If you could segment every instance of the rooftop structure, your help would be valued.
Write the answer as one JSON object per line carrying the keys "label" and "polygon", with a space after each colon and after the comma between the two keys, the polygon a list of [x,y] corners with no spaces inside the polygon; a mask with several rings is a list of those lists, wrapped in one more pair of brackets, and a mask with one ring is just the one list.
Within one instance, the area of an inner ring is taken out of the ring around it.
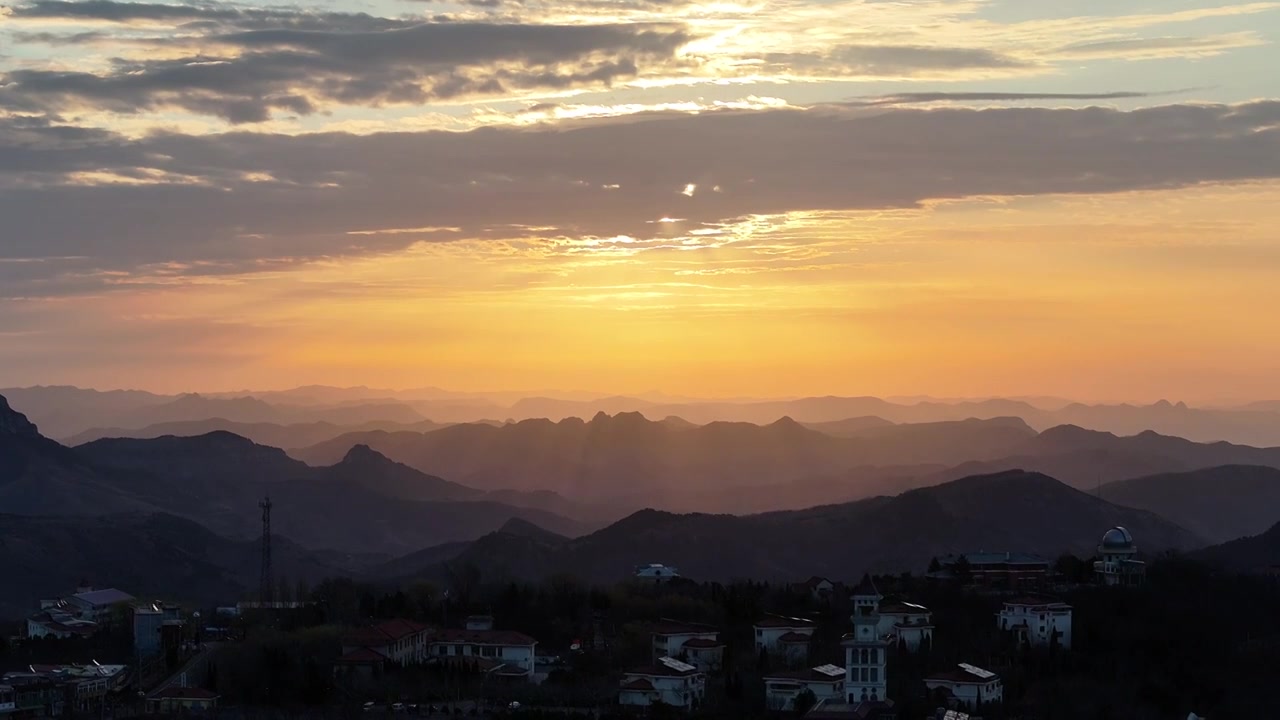
{"label": "rooftop structure", "polygon": [[1142,584],[1145,580],[1145,562],[1134,559],[1139,549],[1132,535],[1126,528],[1118,526],[1112,528],[1105,533],[1097,549],[1100,559],[1094,563],[1095,574],[1101,584],[1109,586],[1133,586]]}

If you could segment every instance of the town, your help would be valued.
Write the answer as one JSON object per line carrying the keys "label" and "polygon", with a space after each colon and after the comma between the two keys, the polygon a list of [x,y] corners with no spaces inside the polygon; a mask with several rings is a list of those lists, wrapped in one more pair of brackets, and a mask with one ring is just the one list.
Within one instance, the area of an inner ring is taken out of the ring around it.
{"label": "town", "polygon": [[[436,588],[423,583],[381,594],[348,579],[333,579],[286,599],[273,582],[263,597],[215,608],[192,609],[85,584],[63,597],[44,600],[0,651],[0,720],[50,717],[237,716],[258,707],[353,714],[463,715],[470,717],[782,717],[922,720],[1086,716],[1037,711],[1051,687],[1079,682],[1089,662],[1073,654],[1116,650],[1114,645],[1099,647],[1117,620],[1099,617],[1098,608],[1150,601],[1146,565],[1130,532],[1119,527],[1102,532],[1095,561],[1048,559],[1017,552],[980,552],[936,558],[921,575],[865,577],[851,584],[818,576],[783,586],[758,583],[704,584],[681,576],[677,566],[656,563],[640,567],[613,588],[588,587],[568,577],[551,578],[540,587],[513,583],[484,592],[479,585]],[[1080,618],[1068,596],[1079,597],[1088,611]],[[1167,570],[1152,582],[1178,582]],[[1176,717],[1194,717],[1195,707],[1184,707]]]}

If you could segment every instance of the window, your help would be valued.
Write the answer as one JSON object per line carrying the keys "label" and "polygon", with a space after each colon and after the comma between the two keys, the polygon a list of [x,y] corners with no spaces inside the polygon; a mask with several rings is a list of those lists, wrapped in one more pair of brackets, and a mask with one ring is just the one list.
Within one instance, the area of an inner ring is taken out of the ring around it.
{"label": "window", "polygon": [[869,682],[869,675],[868,668],[860,668],[860,681],[864,683]]}
{"label": "window", "polygon": [[756,629],[756,634],[757,638],[759,638],[763,636],[763,630],[759,628]]}
{"label": "window", "polygon": [[870,683],[876,683],[879,681],[878,674],[878,668],[872,667],[870,670]]}

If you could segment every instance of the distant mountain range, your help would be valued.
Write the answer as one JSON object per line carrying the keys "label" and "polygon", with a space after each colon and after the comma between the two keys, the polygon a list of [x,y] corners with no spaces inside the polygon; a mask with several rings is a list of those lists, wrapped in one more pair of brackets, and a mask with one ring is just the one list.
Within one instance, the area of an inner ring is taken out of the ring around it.
{"label": "distant mountain range", "polygon": [[861,436],[833,437],[785,418],[764,426],[741,423],[714,423],[694,427],[663,421],[650,421],[637,412],[610,416],[600,413],[588,422],[573,418],[558,421],[530,420],[496,427],[463,423],[428,433],[352,433],[292,454],[312,464],[327,464],[342,456],[354,444],[364,444],[391,458],[421,470],[446,476],[476,488],[548,489],[580,502],[607,502],[634,507],[679,507],[693,499],[740,486],[778,485],[808,477],[842,472],[856,466],[900,464],[907,457],[917,462],[950,465],[974,458],[993,459],[1009,455],[1034,438],[1036,433],[1016,418],[870,427]]}
{"label": "distant mountain range", "polygon": [[[370,423],[416,423],[426,419],[443,424],[496,420],[590,418],[601,412],[612,415],[638,411],[651,418],[677,417],[691,423],[738,422],[766,425],[786,417],[807,425],[835,423],[822,431],[840,436],[842,425],[920,423],[1018,416],[1036,431],[1067,424],[1129,436],[1149,430],[1201,442],[1227,441],[1258,446],[1280,445],[1280,401],[1263,401],[1232,407],[1195,407],[1163,401],[1148,405],[1091,405],[1052,398],[941,400],[924,398],[816,397],[778,400],[701,400],[648,394],[644,397],[602,396],[590,393],[560,393],[548,397],[515,393],[462,393],[433,388],[402,390],[308,386],[290,390],[178,395],[161,395],[137,391],[96,391],[64,386],[0,389],[51,436],[64,440],[101,427],[94,434],[101,438],[111,432],[132,432],[156,424],[221,418],[236,423],[293,425],[326,422],[349,426]],[[77,443],[98,438],[76,437]]]}
{"label": "distant mountain range", "polygon": [[[1091,557],[1103,532],[1116,524],[1129,528],[1144,552],[1201,547],[1205,540],[1149,512],[1116,506],[1039,474],[1017,471],[963,479],[941,486],[910,491],[899,496],[795,511],[743,516],[668,513],[652,510],[640,511],[595,533],[571,540],[543,534],[534,539],[506,528],[471,543],[465,550],[440,549],[423,557],[430,560],[453,553],[446,563],[475,565],[486,581],[541,578],[554,573],[570,573],[595,581],[615,581],[629,577],[634,567],[653,562],[672,565],[694,580],[795,580],[810,576],[855,577],[864,572],[923,571],[932,557],[948,553],[1001,552],[1031,552],[1054,558],[1064,552]],[[441,564],[418,567],[418,574],[442,574]],[[400,562],[395,569],[402,574],[410,568]]]}
{"label": "distant mountain range", "polygon": [[338,424],[331,422],[313,422],[292,424],[235,422],[221,417],[160,423],[139,428],[109,427],[92,428],[63,439],[66,445],[74,446],[106,438],[153,438],[165,436],[197,436],[219,431],[233,433],[259,444],[285,449],[302,448],[320,443],[350,432],[380,431],[401,431],[426,432],[438,429],[446,425],[426,420],[410,423],[377,420],[358,424]]}
{"label": "distant mountain range", "polygon": [[1240,572],[1256,572],[1274,575],[1280,573],[1280,522],[1258,535],[1238,539],[1204,549],[1192,554],[1193,558],[1225,569]]}

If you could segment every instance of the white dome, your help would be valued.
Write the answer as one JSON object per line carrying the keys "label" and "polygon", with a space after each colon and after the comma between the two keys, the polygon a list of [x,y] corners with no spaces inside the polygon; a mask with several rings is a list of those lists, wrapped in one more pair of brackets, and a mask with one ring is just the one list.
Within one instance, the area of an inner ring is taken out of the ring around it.
{"label": "white dome", "polygon": [[1133,537],[1127,529],[1123,527],[1117,526],[1107,531],[1104,535],[1102,539],[1101,547],[1105,549],[1121,550],[1126,549],[1132,549],[1134,545]]}

